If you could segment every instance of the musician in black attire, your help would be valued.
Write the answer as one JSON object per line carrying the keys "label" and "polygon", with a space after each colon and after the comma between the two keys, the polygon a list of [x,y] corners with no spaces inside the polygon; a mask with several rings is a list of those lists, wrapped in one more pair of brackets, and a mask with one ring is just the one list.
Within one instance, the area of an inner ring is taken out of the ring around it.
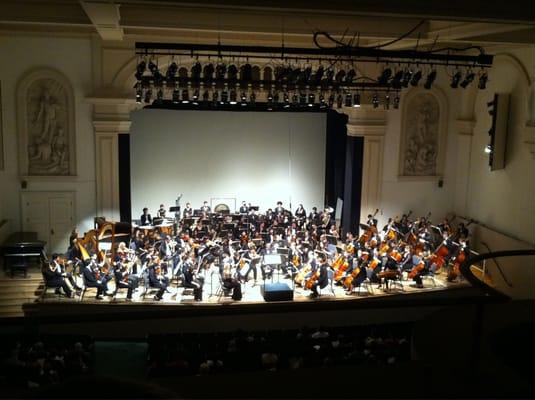
{"label": "musician in black attire", "polygon": [[372,214],[368,214],[367,219],[368,217],[366,224],[369,226],[377,226],[378,220],[375,218],[374,218]]}
{"label": "musician in black attire", "polygon": [[60,266],[57,262],[58,255],[54,254],[51,261],[49,265],[43,267],[43,275],[46,287],[51,287],[56,289],[56,293],[58,293],[60,288],[62,289],[67,297],[73,297],[72,292],[70,288],[62,275]]}
{"label": "musician in black attire", "polygon": [[164,204],[161,204],[159,209],[157,213],[157,216],[160,218],[165,218],[166,210],[164,206]]}
{"label": "musician in black attire", "polygon": [[140,220],[141,226],[145,226],[152,225],[152,218],[150,214],[148,212],[148,208],[146,207],[144,208],[143,209],[143,213],[140,218]]}
{"label": "musician in black attire", "polygon": [[299,204],[299,205],[296,211],[295,212],[295,217],[297,218],[298,226],[301,227],[302,227],[306,218],[306,212],[302,204]]}
{"label": "musician in black attire", "polygon": [[317,210],[317,207],[313,207],[311,212],[309,214],[308,218],[310,222],[311,225],[319,225],[320,219],[320,215]]}
{"label": "musician in black attire", "polygon": [[193,267],[189,266],[184,272],[184,288],[193,288],[194,292],[194,297],[196,301],[202,301],[202,291],[204,280],[200,277],[196,277],[193,271]]}
{"label": "musician in black attire", "polygon": [[282,206],[282,202],[280,201],[277,202],[277,207],[275,209],[275,214],[278,216],[283,214],[285,210],[284,209]]}
{"label": "musician in black attire", "polygon": [[203,204],[202,208],[201,206],[201,211],[204,213],[210,213],[211,209],[210,206],[209,206],[207,201],[204,201]]}
{"label": "musician in black attire", "polygon": [[120,263],[120,259],[116,259],[117,263],[114,269],[114,274],[116,286],[118,288],[127,288],[127,300],[131,300],[133,291],[138,285],[138,277],[134,276],[128,274],[126,268]]}
{"label": "musician in black attire", "polygon": [[92,267],[92,263],[89,259],[84,261],[85,266],[82,273],[83,273],[86,287],[97,287],[97,292],[96,299],[101,300],[102,298],[102,294],[109,296],[107,292],[107,280],[104,278],[98,280],[93,271]]}
{"label": "musician in black attire", "polygon": [[154,298],[154,300],[159,301],[162,299],[164,293],[167,289],[169,282],[168,278],[160,274],[158,274],[156,270],[157,266],[152,266],[149,270],[149,286],[155,288],[159,289],[157,293]]}
{"label": "musician in black attire", "polygon": [[249,210],[247,206],[245,201],[243,201],[241,207],[239,209],[239,213],[242,214],[247,214]]}
{"label": "musician in black attire", "polygon": [[193,214],[193,209],[191,207],[190,203],[187,203],[183,211],[183,218],[191,218]]}
{"label": "musician in black attire", "polygon": [[328,285],[328,267],[325,255],[321,254],[317,258],[320,263],[319,267],[319,277],[313,285],[311,289],[312,290],[311,297],[318,297],[318,287],[322,289]]}

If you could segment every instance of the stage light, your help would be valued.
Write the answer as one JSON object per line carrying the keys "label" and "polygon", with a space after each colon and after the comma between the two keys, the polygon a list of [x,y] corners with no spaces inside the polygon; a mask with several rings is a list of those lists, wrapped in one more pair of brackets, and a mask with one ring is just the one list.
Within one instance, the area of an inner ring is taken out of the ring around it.
{"label": "stage light", "polygon": [[397,94],[395,95],[393,105],[394,109],[399,109],[400,99],[399,93],[395,93]]}
{"label": "stage light", "polygon": [[206,82],[209,82],[213,80],[214,68],[213,64],[209,63],[210,64],[206,64],[203,69],[203,77]]}
{"label": "stage light", "polygon": [[235,90],[231,90],[230,93],[230,99],[229,101],[231,105],[233,105],[237,104],[237,94]]}
{"label": "stage light", "polygon": [[386,85],[388,82],[392,74],[392,72],[391,68],[388,67],[384,69],[378,79],[378,83],[381,85]]}
{"label": "stage light", "polygon": [[390,95],[388,93],[385,95],[384,104],[384,108],[387,110],[389,110],[390,106]]}
{"label": "stage light", "polygon": [[332,84],[332,83],[334,76],[334,70],[330,67],[329,67],[326,72],[324,82],[328,85]]}
{"label": "stage light", "polygon": [[150,58],[148,66],[149,70],[153,75],[158,71],[158,67],[155,62],[151,59]]}
{"label": "stage light", "polygon": [[450,85],[451,88],[457,88],[461,79],[462,75],[460,71],[457,71],[452,77],[452,79]]}
{"label": "stage light", "polygon": [[241,103],[240,101],[241,106],[245,106],[247,105],[247,101],[246,94],[245,92],[242,92],[240,98]]}
{"label": "stage light", "polygon": [[379,104],[379,101],[377,93],[374,93],[373,98],[372,96],[372,100],[373,108],[378,108]]}
{"label": "stage light", "polygon": [[251,105],[254,105],[256,101],[256,95],[253,91],[250,96],[250,101]]}
{"label": "stage light", "polygon": [[179,98],[180,94],[178,89],[176,86],[172,93],[172,101],[174,104],[178,104],[179,102]]}
{"label": "stage light", "polygon": [[192,66],[191,71],[191,76],[192,80],[197,81],[199,81],[200,80],[200,76],[202,71],[202,67],[200,63],[198,62],[197,62]]}
{"label": "stage light", "polygon": [[492,147],[490,144],[488,145],[484,148],[484,152],[487,154],[493,153],[492,152]]}
{"label": "stage light", "polygon": [[214,106],[217,105],[219,98],[219,92],[217,90],[214,90],[213,94],[212,92],[212,99]]}
{"label": "stage light", "polygon": [[465,77],[465,78],[460,84],[460,86],[464,89],[473,81],[475,77],[475,73],[474,73],[470,71]]}
{"label": "stage light", "polygon": [[353,97],[353,107],[357,108],[361,107],[361,103],[360,94],[356,93],[355,93]]}
{"label": "stage light", "polygon": [[480,74],[479,79],[478,88],[482,90],[486,89],[486,87],[488,79],[488,75],[486,71],[484,71]]}
{"label": "stage light", "polygon": [[404,75],[403,70],[398,70],[395,74],[392,80],[391,85],[394,89],[400,89],[402,86],[401,82],[403,78]]}
{"label": "stage light", "polygon": [[222,91],[221,96],[220,104],[224,104],[228,102],[228,92],[226,89]]}
{"label": "stage light", "polygon": [[324,74],[324,70],[323,66],[320,65],[316,71],[315,75],[314,76],[314,83],[316,86],[320,84],[323,76]]}
{"label": "stage light", "polygon": [[192,104],[197,105],[200,103],[198,101],[199,97],[199,90],[197,89],[194,91]]}
{"label": "stage light", "polygon": [[402,80],[401,81],[401,86],[407,88],[409,84],[411,81],[413,73],[411,69],[409,68],[404,71]]}
{"label": "stage light", "polygon": [[320,104],[320,108],[324,109],[327,108],[327,104],[326,104],[324,95],[322,94],[320,94],[319,99]]}
{"label": "stage light", "polygon": [[137,66],[136,68],[136,72],[135,76],[137,80],[141,80],[143,75],[146,70],[146,63],[143,59]]}
{"label": "stage light", "polygon": [[341,84],[343,82],[346,75],[345,71],[344,70],[340,70],[336,73],[335,77],[335,81],[339,84]]}
{"label": "stage light", "polygon": [[333,107],[335,101],[335,97],[334,94],[332,94],[329,96],[328,103],[328,107],[331,108]]}
{"label": "stage light", "polygon": [[289,94],[286,92],[284,92],[283,98],[284,104],[284,108],[289,108],[290,106],[290,101]]}
{"label": "stage light", "polygon": [[270,91],[269,90],[267,97],[267,101],[269,102],[273,102],[273,93]]}
{"label": "stage light", "polygon": [[189,93],[187,89],[184,89],[182,92],[182,104],[188,104],[189,102]]}
{"label": "stage light", "polygon": [[152,96],[152,91],[153,90],[149,89],[145,91],[145,97],[144,99],[145,103],[150,103]]}
{"label": "stage light", "polygon": [[208,102],[209,100],[209,91],[207,90],[206,89],[203,93],[202,99],[203,97],[203,102]]}
{"label": "stage light", "polygon": [[172,81],[175,79],[178,68],[177,64],[173,61],[169,66],[166,73],[166,78],[168,81]]}
{"label": "stage light", "polygon": [[297,93],[294,93],[292,97],[292,102],[294,106],[297,106],[299,101],[299,97]]}
{"label": "stage light", "polygon": [[278,104],[280,100],[280,94],[279,92],[275,92],[273,98],[274,103]]}
{"label": "stage light", "polygon": [[142,91],[141,89],[137,89],[136,94],[136,102],[137,104],[141,104],[142,100]]}
{"label": "stage light", "polygon": [[437,74],[436,70],[432,70],[428,75],[426,79],[426,81],[424,85],[424,88],[428,90],[431,89],[432,85],[434,82],[436,78]]}
{"label": "stage light", "polygon": [[227,74],[228,80],[233,82],[237,81],[238,70],[236,66],[237,65],[231,65],[228,67]]}
{"label": "stage light", "polygon": [[344,106],[347,107],[351,107],[352,103],[352,97],[350,93],[347,93],[345,96],[345,101]]}
{"label": "stage light", "polygon": [[301,92],[299,96],[299,101],[301,105],[306,105],[307,102],[307,98],[306,93],[302,92]]}
{"label": "stage light", "polygon": [[422,77],[422,72],[419,70],[413,74],[412,75],[410,82],[411,85],[414,86],[418,86],[418,84]]}
{"label": "stage light", "polygon": [[163,91],[160,87],[157,92],[157,100],[160,104],[163,100],[164,94],[163,95]]}
{"label": "stage light", "polygon": [[313,93],[309,93],[308,98],[308,106],[311,107],[314,105],[315,101],[315,94]]}
{"label": "stage light", "polygon": [[337,99],[337,107],[338,109],[342,108],[343,102],[343,98],[342,94],[338,94]]}
{"label": "stage light", "polygon": [[241,81],[246,82],[248,82],[252,80],[252,68],[251,64],[248,63],[243,65],[240,68],[240,77]]}

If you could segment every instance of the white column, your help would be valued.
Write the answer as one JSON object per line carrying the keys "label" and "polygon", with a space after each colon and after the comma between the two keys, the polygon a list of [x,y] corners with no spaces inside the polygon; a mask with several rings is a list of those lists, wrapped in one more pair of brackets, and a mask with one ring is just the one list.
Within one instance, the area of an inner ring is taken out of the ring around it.
{"label": "white column", "polygon": [[349,120],[347,126],[347,132],[348,136],[360,136],[364,137],[363,170],[361,206],[361,215],[366,215],[373,212],[380,207],[383,176],[383,167],[384,137],[386,129],[386,110],[377,110],[368,105],[364,105],[359,108],[345,108],[344,112],[349,115]]}

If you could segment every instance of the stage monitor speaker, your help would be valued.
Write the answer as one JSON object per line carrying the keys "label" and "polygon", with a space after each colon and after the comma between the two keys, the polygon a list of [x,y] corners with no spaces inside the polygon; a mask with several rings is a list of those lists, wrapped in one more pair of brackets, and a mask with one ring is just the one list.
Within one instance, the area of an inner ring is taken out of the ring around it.
{"label": "stage monitor speaker", "polygon": [[261,287],[261,292],[266,302],[273,301],[293,301],[293,290],[285,283],[267,283]]}
{"label": "stage monitor speaker", "polygon": [[510,94],[494,94],[494,100],[488,103],[489,108],[489,113],[492,117],[492,128],[489,130],[490,142],[489,146],[486,150],[489,155],[489,164],[491,171],[497,170],[505,168],[506,156],[506,150],[508,127],[509,114]]}

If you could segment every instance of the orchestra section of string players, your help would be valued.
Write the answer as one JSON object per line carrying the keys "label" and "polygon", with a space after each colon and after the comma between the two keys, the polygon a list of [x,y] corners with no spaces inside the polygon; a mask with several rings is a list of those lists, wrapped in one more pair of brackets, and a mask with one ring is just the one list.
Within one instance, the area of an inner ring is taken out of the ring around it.
{"label": "orchestra section of string players", "polygon": [[[139,220],[129,226],[127,235],[116,237],[112,248],[102,249],[99,243],[99,231],[90,231],[81,238],[75,228],[72,232],[68,251],[65,256],[54,254],[43,272],[46,285],[69,297],[79,295],[82,288],[96,288],[96,299],[114,295],[118,289],[126,289],[126,300],[131,300],[136,289],[146,293],[150,288],[154,294],[151,299],[159,301],[174,288],[182,287],[191,291],[195,301],[204,301],[206,281],[216,282],[218,289],[237,301],[241,300],[245,286],[254,287],[273,280],[275,275],[288,280],[306,296],[318,297],[318,290],[330,284],[343,288],[346,295],[358,294],[364,282],[389,292],[394,281],[405,282],[416,288],[423,288],[423,277],[440,275],[444,281],[454,282],[460,279],[459,267],[469,254],[469,232],[466,224],[453,224],[455,217],[433,224],[429,215],[413,217],[411,212],[390,218],[384,226],[379,226],[376,216],[378,210],[359,225],[359,233],[346,232],[342,235],[332,208],[305,210],[301,204],[293,211],[285,208],[281,202],[261,213],[258,208],[243,202],[235,214],[228,211],[213,212],[206,201],[198,208],[194,210],[188,202],[182,210],[174,209],[174,216],[162,204],[153,218],[148,209],[144,208]],[[276,265],[264,262],[267,255],[279,254],[281,262]]]}

